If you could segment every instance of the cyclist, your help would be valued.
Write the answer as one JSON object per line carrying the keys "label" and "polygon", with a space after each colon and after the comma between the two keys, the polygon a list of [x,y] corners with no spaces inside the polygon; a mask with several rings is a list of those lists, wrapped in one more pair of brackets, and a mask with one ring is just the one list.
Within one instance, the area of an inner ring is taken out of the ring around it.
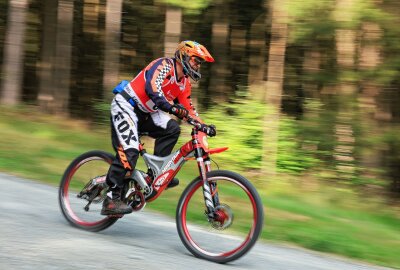
{"label": "cyclist", "polygon": [[[183,41],[178,45],[173,58],[163,58],[155,59],[138,74],[133,80],[122,82],[114,90],[115,96],[111,104],[111,130],[112,144],[116,153],[116,158],[112,163],[109,169],[106,180],[109,187],[106,198],[103,203],[101,214],[106,215],[112,215],[127,214],[132,212],[132,208],[121,201],[121,192],[125,184],[124,179],[127,172],[134,170],[139,154],[139,147],[138,132],[147,132],[149,136],[155,138],[154,155],[164,157],[170,154],[177,141],[180,134],[179,124],[166,113],[172,114],[181,119],[183,119],[189,115],[203,124],[201,130],[211,136],[216,136],[215,125],[205,125],[201,120],[191,102],[191,85],[189,77],[195,81],[201,79],[200,67],[203,62],[214,62],[213,58],[204,46],[194,41]],[[179,184],[179,180],[175,178],[169,183],[168,189]]]}

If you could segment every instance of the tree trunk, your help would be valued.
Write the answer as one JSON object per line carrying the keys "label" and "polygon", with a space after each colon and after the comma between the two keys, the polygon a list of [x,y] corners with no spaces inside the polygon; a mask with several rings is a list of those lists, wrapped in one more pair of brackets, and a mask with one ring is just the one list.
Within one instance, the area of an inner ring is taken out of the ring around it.
{"label": "tree trunk", "polygon": [[[322,56],[318,49],[310,49],[312,50],[307,50],[305,53],[303,65],[303,69],[306,74],[310,76],[317,74],[320,70],[321,60]],[[302,87],[306,93],[305,96],[312,98],[317,98],[319,94],[318,84],[313,80],[314,81],[306,80],[308,81],[303,81],[303,83]]]}
{"label": "tree trunk", "polygon": [[56,27],[54,27],[57,23],[57,1],[51,0],[44,1],[44,5],[42,17],[42,38],[41,55],[39,65],[39,90],[37,99],[42,111],[47,112],[53,112],[54,106],[54,97],[55,85],[53,85],[53,72],[55,65],[54,61],[56,42]]}
{"label": "tree trunk", "polygon": [[0,102],[3,104],[14,105],[18,104],[21,100],[22,81],[23,73],[23,61],[24,41],[26,25],[26,17],[28,4],[28,0],[10,0],[4,50],[2,73],[1,94]]}
{"label": "tree trunk", "polygon": [[[239,22],[235,21],[231,21],[230,28],[230,46],[231,60],[230,64],[231,68],[231,76],[230,81],[233,83],[234,91],[242,91],[246,90],[247,84],[248,69],[247,46],[247,39],[248,29],[243,25]],[[231,94],[227,93],[225,94]]]}
{"label": "tree trunk", "polygon": [[105,43],[105,48],[104,52],[105,56],[104,63],[103,86],[104,90],[104,100],[107,101],[111,99],[112,95],[112,89],[117,83],[118,78],[119,74],[119,65],[120,61],[119,57],[120,47],[121,25],[122,0],[107,0],[106,10]]}
{"label": "tree trunk", "polygon": [[[354,120],[354,107],[352,102],[355,98],[356,92],[356,85],[347,79],[346,73],[353,71],[355,64],[356,40],[356,35],[355,30],[343,28],[336,30],[337,63],[339,71],[339,83],[337,87],[338,109],[335,125],[336,146],[334,150],[334,157],[336,161],[336,171],[338,179],[350,179],[354,176],[355,170],[355,160],[354,156],[355,140],[353,128]],[[354,0],[337,0],[336,5],[336,20],[345,26],[352,21],[354,15],[352,9],[354,4]]]}
{"label": "tree trunk", "polygon": [[55,106],[57,114],[62,114],[69,115],[70,82],[71,72],[72,44],[73,22],[74,4],[74,0],[59,0],[57,23],[56,45],[54,74],[53,81],[55,101]]}
{"label": "tree trunk", "polygon": [[[370,134],[377,134],[382,133],[383,127],[379,120],[387,120],[391,115],[387,112],[383,112],[382,108],[388,108],[385,106],[379,106],[378,104],[377,98],[381,89],[377,82],[372,78],[364,78],[360,83],[361,91],[358,98],[358,104],[362,114],[362,122],[368,126],[368,130],[364,130]],[[381,48],[379,44],[383,34],[378,24],[369,22],[364,22],[361,29],[362,32],[359,49],[359,58],[358,67],[360,71],[366,71],[375,69],[381,63],[380,54]],[[369,178],[380,178],[381,176],[377,172],[381,163],[382,155],[381,149],[373,147],[364,148],[361,154],[362,169],[363,167],[362,176]]]}
{"label": "tree trunk", "polygon": [[[8,2],[10,1],[1,1],[0,4],[0,13],[3,14],[1,19],[0,20],[0,55],[3,56],[4,49],[5,43],[4,44],[5,39],[5,35],[7,23],[6,21],[7,17],[6,15],[8,11]],[[0,66],[2,66],[3,60],[2,56],[1,58],[0,56]],[[1,73],[1,68],[0,71]],[[1,82],[1,78],[0,80]],[[1,88],[0,90],[1,92]]]}
{"label": "tree trunk", "polygon": [[[379,25],[375,23],[365,22],[362,27],[362,35],[360,47],[359,63],[358,63],[360,71],[374,70],[380,63],[380,49],[378,43],[382,37],[382,31],[379,26]],[[362,92],[359,99],[363,111],[368,113],[369,119],[372,118],[379,120],[384,113],[379,111],[377,104],[376,98],[379,93],[379,88],[378,83],[374,82],[373,78],[368,78],[361,81]]]}
{"label": "tree trunk", "polygon": [[[98,34],[99,32],[99,22],[100,4],[100,0],[84,0],[83,7],[83,17],[84,15],[83,24],[83,31],[86,33]],[[111,1],[107,1],[107,5],[109,4],[108,2],[119,2],[119,0],[114,1],[110,0]]]}
{"label": "tree trunk", "polygon": [[227,3],[223,3],[222,4],[220,0],[217,5],[213,9],[213,18],[211,43],[212,49],[212,55],[216,57],[216,61],[210,65],[211,72],[210,73],[208,90],[212,95],[212,100],[216,102],[222,102],[226,100],[227,94],[231,92],[231,88],[229,84],[229,78],[231,74],[230,68],[228,66],[228,61],[229,57],[227,48],[229,47],[229,41],[228,37],[229,33],[229,29],[228,18],[224,14],[227,8]]}
{"label": "tree trunk", "polygon": [[269,23],[267,23],[265,18],[266,14],[262,13],[252,24],[250,31],[249,40],[249,67],[248,78],[249,90],[253,98],[257,100],[263,100],[265,87],[264,86],[265,82],[265,78],[267,67],[268,47],[265,46],[268,41],[265,39],[266,33],[265,29]]}
{"label": "tree trunk", "polygon": [[266,85],[266,90],[264,99],[268,107],[264,122],[264,137],[263,146],[262,169],[263,173],[271,176],[275,175],[276,171],[277,149],[278,143],[279,123],[283,82],[284,76],[284,68],[285,52],[286,48],[288,31],[287,24],[287,14],[284,8],[285,1],[272,0],[270,3],[271,5],[271,41],[269,51],[268,73]]}
{"label": "tree trunk", "polygon": [[181,25],[182,23],[182,8],[177,7],[166,6],[165,27],[164,50],[164,57],[173,57],[176,49],[179,42],[182,29]]}
{"label": "tree trunk", "polygon": [[[103,86],[104,70],[104,26],[101,14],[105,14],[105,8],[106,2],[103,0],[85,0],[83,1],[74,1],[74,5],[73,56],[73,68],[70,91],[70,98],[69,111],[72,116],[82,117],[93,120],[97,115],[96,105],[103,97],[104,90]],[[112,80],[116,82],[117,77]]]}

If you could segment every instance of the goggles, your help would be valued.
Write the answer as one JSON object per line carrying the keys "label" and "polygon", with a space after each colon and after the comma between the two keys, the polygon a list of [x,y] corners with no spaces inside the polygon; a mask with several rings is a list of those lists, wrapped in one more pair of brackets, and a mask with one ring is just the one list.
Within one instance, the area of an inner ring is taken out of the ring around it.
{"label": "goggles", "polygon": [[205,62],[205,60],[201,58],[196,56],[192,56],[192,58],[197,65],[200,65]]}

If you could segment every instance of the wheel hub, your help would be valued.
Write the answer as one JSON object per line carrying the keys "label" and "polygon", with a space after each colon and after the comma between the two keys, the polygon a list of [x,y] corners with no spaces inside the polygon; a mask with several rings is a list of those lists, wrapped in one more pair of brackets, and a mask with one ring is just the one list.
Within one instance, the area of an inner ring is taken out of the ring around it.
{"label": "wheel hub", "polygon": [[215,209],[214,215],[214,219],[211,223],[212,227],[215,229],[219,230],[223,230],[227,228],[232,225],[233,219],[233,213],[231,209],[228,205],[224,204],[217,206]]}

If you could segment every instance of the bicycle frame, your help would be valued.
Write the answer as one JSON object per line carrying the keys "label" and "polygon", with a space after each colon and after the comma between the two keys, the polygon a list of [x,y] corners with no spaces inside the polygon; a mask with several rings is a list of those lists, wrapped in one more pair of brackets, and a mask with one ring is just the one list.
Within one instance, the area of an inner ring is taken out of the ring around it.
{"label": "bicycle frame", "polygon": [[[154,176],[154,180],[149,188],[153,190],[152,195],[146,201],[150,202],[158,198],[179,171],[186,161],[195,158],[197,162],[200,175],[203,181],[203,192],[208,215],[212,218],[216,202],[218,204],[218,196],[216,196],[216,185],[208,183],[206,175],[211,169],[211,163],[209,155],[226,151],[228,147],[209,149],[206,134],[193,128],[191,133],[192,139],[186,143],[179,149],[170,155],[163,158],[148,154],[141,143],[139,145],[139,151],[145,162],[149,170],[151,170]],[[136,170],[133,175],[134,179],[140,178]],[[141,180],[141,182],[147,185],[145,181]]]}

